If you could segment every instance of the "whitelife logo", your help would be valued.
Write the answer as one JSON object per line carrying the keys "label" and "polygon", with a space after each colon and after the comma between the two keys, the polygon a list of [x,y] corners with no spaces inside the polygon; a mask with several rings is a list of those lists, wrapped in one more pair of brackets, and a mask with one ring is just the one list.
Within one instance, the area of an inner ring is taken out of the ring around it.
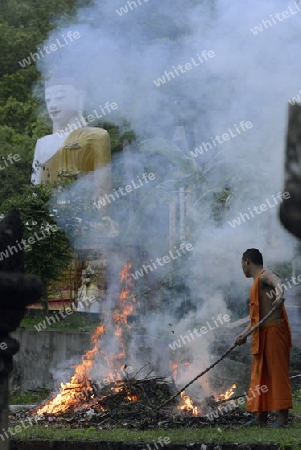
{"label": "whitelife logo", "polygon": [[160,258],[156,258],[156,262],[156,264],[151,258],[151,265],[145,265],[143,264],[142,268],[139,270],[135,271],[135,274],[131,274],[134,279],[136,280],[140,277],[142,277],[146,274],[153,271],[158,269],[157,263],[160,266],[164,266],[164,265],[169,263],[173,260],[177,259],[182,256],[186,254],[186,251],[190,252],[193,248],[191,244],[189,243],[186,244],[182,243],[179,248],[179,249],[175,247],[175,252],[176,252],[178,256],[174,255],[174,251],[169,251],[169,255],[166,255]]}
{"label": "whitelife logo", "polygon": [[56,51],[60,48],[62,48],[68,45],[72,42],[73,42],[73,39],[77,40],[81,37],[79,32],[77,31],[73,32],[69,31],[66,38],[63,34],[61,37],[65,43],[61,42],[60,38],[57,38],[56,41],[48,46],[44,45],[42,49],[39,47],[37,48],[38,52],[37,53],[33,53],[31,52],[28,58],[23,59],[23,62],[19,61],[20,66],[23,68],[39,60],[47,55],[51,54],[51,53]]}
{"label": "whitelife logo", "polygon": [[299,3],[295,2],[294,3],[295,6],[288,6],[288,10],[284,10],[282,13],[278,13],[274,14],[274,16],[270,14],[271,19],[263,20],[262,19],[261,24],[260,24],[249,30],[254,34],[252,35],[257,35],[263,32],[265,28],[266,29],[270,28],[276,25],[286,19],[291,17],[296,14],[298,14],[301,10],[299,6],[300,4],[301,6],[301,0]]}
{"label": "whitelife logo", "polygon": [[[212,411],[211,413],[207,414],[208,419],[213,421],[214,419],[219,417],[219,415],[223,415],[223,414],[228,412],[237,407],[245,403],[245,401],[251,400],[252,398],[256,398],[256,393],[254,392],[252,388],[250,388],[248,392],[249,396],[253,395],[250,398],[245,391],[243,396],[240,397],[235,400],[234,399],[229,401],[227,406],[222,407],[214,412]],[[260,397],[261,393],[265,393],[268,391],[268,387],[265,385],[259,386],[261,385],[256,385],[255,390]]]}
{"label": "whitelife logo", "polygon": [[[6,429],[3,428],[3,431],[0,432],[4,434],[0,434],[0,439],[4,442],[17,434],[22,432],[22,429],[27,429],[35,424],[39,421],[39,417],[28,418],[30,417],[27,418],[19,421],[19,424],[13,427],[9,427]],[[28,426],[25,426],[27,422]]]}
{"label": "whitelife logo", "polygon": [[[128,6],[132,12],[133,8],[134,9],[138,8],[138,6],[142,6],[141,0],[138,0],[134,1],[127,1],[127,3],[123,6],[116,10],[115,10],[118,15],[121,16],[128,13],[129,11]],[[146,3],[150,0],[143,0],[144,3]],[[133,7],[134,4],[134,8]]]}
{"label": "whitelife logo", "polygon": [[[231,221],[227,222],[232,226],[230,227],[234,228],[237,226],[241,225],[242,221],[245,222],[245,221],[255,217],[251,209],[252,208],[248,208],[248,212],[244,213],[240,213],[239,217],[236,218]],[[253,209],[256,213],[258,215],[268,210],[268,208],[272,208],[278,205],[279,202],[278,202],[276,198],[272,194],[273,203],[270,203],[269,199],[266,199],[266,203],[261,204],[258,208],[258,206],[254,206]],[[287,192],[282,193],[282,192],[277,193],[277,197],[281,203],[284,199],[289,199],[291,195]],[[283,200],[282,198],[283,195]]]}
{"label": "whitelife logo", "polygon": [[[86,125],[92,122],[93,122],[97,119],[107,115],[104,109],[105,108],[106,109],[108,113],[113,112],[110,110],[114,110],[118,109],[118,106],[116,102],[106,102],[104,106],[100,105],[99,106],[100,111],[98,111],[95,109],[85,118],[79,118],[81,119],[76,118],[75,123],[69,123],[65,128],[58,131],[56,133],[60,138],[65,137],[67,137],[71,132],[83,127],[88,126]],[[102,114],[99,114],[99,112],[102,112]]]}
{"label": "whitelife logo", "polygon": [[296,97],[293,97],[287,101],[292,105],[292,106],[296,104],[299,104],[301,101],[301,89],[298,94],[297,93]]}
{"label": "whitelife logo", "polygon": [[[16,162],[20,161],[20,155],[18,154],[13,154],[15,155],[9,154],[8,156],[4,157],[3,155],[2,160],[2,161],[0,165],[0,171],[5,169]],[[3,167],[2,165],[3,163]]]}
{"label": "whitelife logo", "polygon": [[[48,236],[52,233],[54,233],[58,231],[58,226],[54,225],[47,224],[44,228],[45,229],[40,229],[40,233],[42,237],[39,236],[37,232],[35,232],[33,236],[29,237],[27,241],[28,243],[27,245],[26,240],[22,239],[20,243],[17,239],[15,242],[16,245],[8,246],[6,250],[0,252],[0,261],[3,261],[3,259],[13,255],[17,253],[21,250],[22,251],[29,248],[38,241],[42,240]],[[44,234],[46,233],[47,235]]]}
{"label": "whitelife logo", "polygon": [[190,59],[191,62],[188,62],[183,65],[179,64],[177,67],[173,66],[173,70],[169,72],[165,71],[163,75],[155,80],[153,80],[154,84],[158,87],[162,85],[167,83],[167,81],[171,81],[171,79],[174,79],[182,74],[186,73],[194,68],[199,66],[210,59],[215,57],[215,54],[213,50],[208,51],[204,50],[201,55],[197,54],[197,61],[193,58]]}
{"label": "whitelife logo", "polygon": [[[216,320],[212,316],[213,324],[208,321],[206,322],[207,326],[202,326],[199,331],[200,331],[200,335],[197,330],[196,327],[193,331],[197,337],[201,337],[203,335],[208,333],[208,331],[213,330],[214,330],[225,323],[223,322],[227,322],[230,320],[230,316],[226,314],[223,317],[222,314],[219,314]],[[169,346],[173,351],[177,349],[182,347],[182,345],[186,345],[189,341],[190,342],[195,339],[194,335],[192,334],[190,330],[188,330],[190,337],[187,335],[180,335],[180,339],[179,339],[171,344],[169,344]],[[217,322],[219,320],[220,324]],[[187,341],[184,340],[186,339]]]}
{"label": "whitelife logo", "polygon": [[[291,277],[290,281],[289,282],[287,278],[285,283],[279,283],[277,284],[275,289],[271,290],[269,291],[271,292],[267,292],[267,296],[271,299],[275,296],[275,297],[285,290],[286,291],[291,288],[293,287],[290,282],[291,281],[295,287],[301,283],[301,275],[297,276],[299,277]],[[296,280],[297,278],[297,282]],[[283,291],[282,289],[283,287]]]}
{"label": "whitelife logo", "polygon": [[[34,325],[35,329],[39,332],[45,329],[49,326],[56,323],[61,321],[61,320],[58,316],[59,313],[60,315],[62,319],[66,319],[66,318],[74,313],[73,309],[69,307],[70,308],[66,308],[64,312],[63,311],[59,311],[58,313],[55,313],[51,316],[45,316],[44,322],[40,322],[36,325]],[[79,305],[82,305],[86,307],[90,306],[93,303],[97,300],[95,296],[93,295],[89,297],[80,301],[79,300]],[[66,315],[64,313],[65,311]]]}
{"label": "whitelife logo", "polygon": [[[148,448],[144,448],[141,450],[158,450],[166,445],[170,444],[171,443],[171,439],[168,436],[164,437],[160,436],[157,440],[158,441],[154,442],[152,446],[150,444],[146,444],[146,447]],[[160,447],[159,445],[160,443]]]}
{"label": "whitelife logo", "polygon": [[6,342],[1,342],[0,345],[0,350],[4,351],[7,350],[8,346]]}
{"label": "whitelife logo", "polygon": [[215,138],[211,137],[211,143],[209,142],[202,142],[202,143],[199,148],[197,147],[194,151],[190,151],[191,156],[195,159],[198,155],[202,155],[205,149],[205,153],[206,152],[214,147],[217,147],[218,144],[222,144],[232,138],[236,137],[241,134],[241,130],[244,132],[248,129],[254,128],[252,122],[248,121],[247,122],[241,121],[239,125],[234,124],[234,127],[237,133],[237,134],[230,128],[229,127],[227,131],[230,133],[224,133],[220,136],[221,135],[216,135]]}
{"label": "whitelife logo", "polygon": [[[124,196],[128,193],[132,192],[134,187],[134,189],[138,189],[149,182],[149,181],[153,181],[155,179],[155,175],[152,173],[148,173],[150,174],[143,173],[142,176],[141,176],[145,183],[141,180],[139,176],[136,176],[138,180],[131,180],[131,184],[127,185],[124,187],[119,187],[118,190],[114,189],[112,194],[106,194],[96,202],[98,203],[94,202],[93,205],[98,209],[100,209],[113,201],[120,198],[120,193],[123,197]],[[135,181],[138,183],[139,184],[135,184]]]}

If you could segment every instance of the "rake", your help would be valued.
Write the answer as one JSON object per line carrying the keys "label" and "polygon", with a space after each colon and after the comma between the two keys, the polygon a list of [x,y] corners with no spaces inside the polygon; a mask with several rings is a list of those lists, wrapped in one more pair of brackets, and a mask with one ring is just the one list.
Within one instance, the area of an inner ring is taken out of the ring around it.
{"label": "rake", "polygon": [[[198,379],[204,375],[210,370],[214,367],[226,357],[232,350],[238,346],[239,345],[235,343],[230,347],[223,353],[219,359],[218,359],[208,367],[195,377],[179,391],[161,404],[160,406],[155,409],[159,410],[160,409],[169,403],[173,400],[189,387],[192,384]],[[279,305],[275,305],[269,312],[266,316],[265,316],[253,327],[246,333],[245,337],[248,337],[250,335],[257,329],[267,320],[271,317],[271,316],[279,307]]]}

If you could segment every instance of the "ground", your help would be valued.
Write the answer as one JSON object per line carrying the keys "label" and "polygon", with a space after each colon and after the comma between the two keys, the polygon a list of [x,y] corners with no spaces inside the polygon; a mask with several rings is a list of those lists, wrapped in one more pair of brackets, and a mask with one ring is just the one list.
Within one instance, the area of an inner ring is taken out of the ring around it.
{"label": "ground", "polygon": [[[172,448],[172,444],[177,443],[187,443],[191,444],[199,442],[204,443],[229,444],[233,448],[239,448],[234,444],[258,444],[258,449],[260,444],[267,444],[266,450],[274,448],[272,444],[279,444],[281,448],[300,449],[301,441],[301,390],[294,392],[294,408],[291,412],[290,417],[290,427],[286,429],[276,429],[254,427],[246,428],[240,428],[237,424],[233,425],[231,421],[226,425],[215,424],[211,425],[200,425],[196,420],[194,428],[192,419],[192,426],[188,429],[183,421],[183,425],[175,424],[176,428],[171,428],[163,421],[153,430],[145,430],[147,431],[128,429],[129,423],[124,423],[124,428],[106,429],[105,424],[92,425],[87,428],[81,428],[81,424],[79,421],[75,424],[64,424],[52,422],[35,425],[22,430],[17,436],[18,440],[26,440],[44,439],[69,441],[74,440],[81,441],[85,440],[94,441],[98,441],[132,442],[141,443],[145,442],[154,443],[161,437],[168,437],[172,443],[165,447]],[[240,415],[244,413],[243,409],[236,412]],[[31,399],[27,397],[23,399],[27,402]],[[21,401],[20,397],[15,400]],[[14,422],[13,427],[17,424]]]}

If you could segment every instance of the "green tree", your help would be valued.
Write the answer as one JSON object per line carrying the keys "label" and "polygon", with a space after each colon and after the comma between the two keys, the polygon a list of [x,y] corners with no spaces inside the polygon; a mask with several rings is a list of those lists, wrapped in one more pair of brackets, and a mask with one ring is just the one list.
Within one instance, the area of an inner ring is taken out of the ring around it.
{"label": "green tree", "polygon": [[31,186],[23,187],[22,193],[4,202],[1,209],[1,213],[6,214],[11,208],[16,207],[20,212],[24,225],[23,243],[26,244],[25,255],[25,264],[26,272],[37,275],[41,278],[45,287],[42,300],[45,311],[48,312],[48,306],[49,282],[53,280],[57,280],[61,277],[62,273],[68,266],[72,259],[72,251],[69,241],[64,232],[59,229],[56,224],[54,215],[47,207],[52,195],[52,187],[45,185]]}
{"label": "green tree", "polygon": [[71,22],[78,7],[91,4],[92,0],[49,0],[45,3],[38,0],[11,0],[0,2],[0,151],[1,157],[5,158],[8,154],[18,153],[21,158],[17,163],[0,171],[0,204],[11,197],[23,187],[30,183],[31,167],[35,144],[38,138],[50,133],[50,123],[43,117],[39,117],[40,104],[32,93],[33,87],[37,85],[40,79],[40,75],[34,63],[24,68],[19,64],[32,53],[36,52],[38,46],[44,42],[50,31],[59,24],[66,25]]}

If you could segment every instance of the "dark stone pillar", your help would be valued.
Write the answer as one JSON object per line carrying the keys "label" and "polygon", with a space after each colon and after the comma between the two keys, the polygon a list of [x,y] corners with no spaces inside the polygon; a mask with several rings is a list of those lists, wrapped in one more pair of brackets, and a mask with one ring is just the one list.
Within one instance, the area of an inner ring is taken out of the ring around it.
{"label": "dark stone pillar", "polygon": [[5,450],[9,449],[8,432],[8,380],[9,374],[12,369],[12,360],[13,356],[19,349],[19,343],[8,335],[17,329],[25,313],[25,307],[29,304],[33,303],[40,298],[42,291],[42,284],[39,278],[33,275],[24,275],[24,257],[21,243],[23,226],[18,211],[14,209],[0,222],[0,450]]}
{"label": "dark stone pillar", "polygon": [[284,191],[289,192],[290,198],[283,201],[280,207],[280,219],[285,228],[301,240],[301,105],[297,104],[289,106],[287,138],[286,139],[285,172],[285,182]]}

